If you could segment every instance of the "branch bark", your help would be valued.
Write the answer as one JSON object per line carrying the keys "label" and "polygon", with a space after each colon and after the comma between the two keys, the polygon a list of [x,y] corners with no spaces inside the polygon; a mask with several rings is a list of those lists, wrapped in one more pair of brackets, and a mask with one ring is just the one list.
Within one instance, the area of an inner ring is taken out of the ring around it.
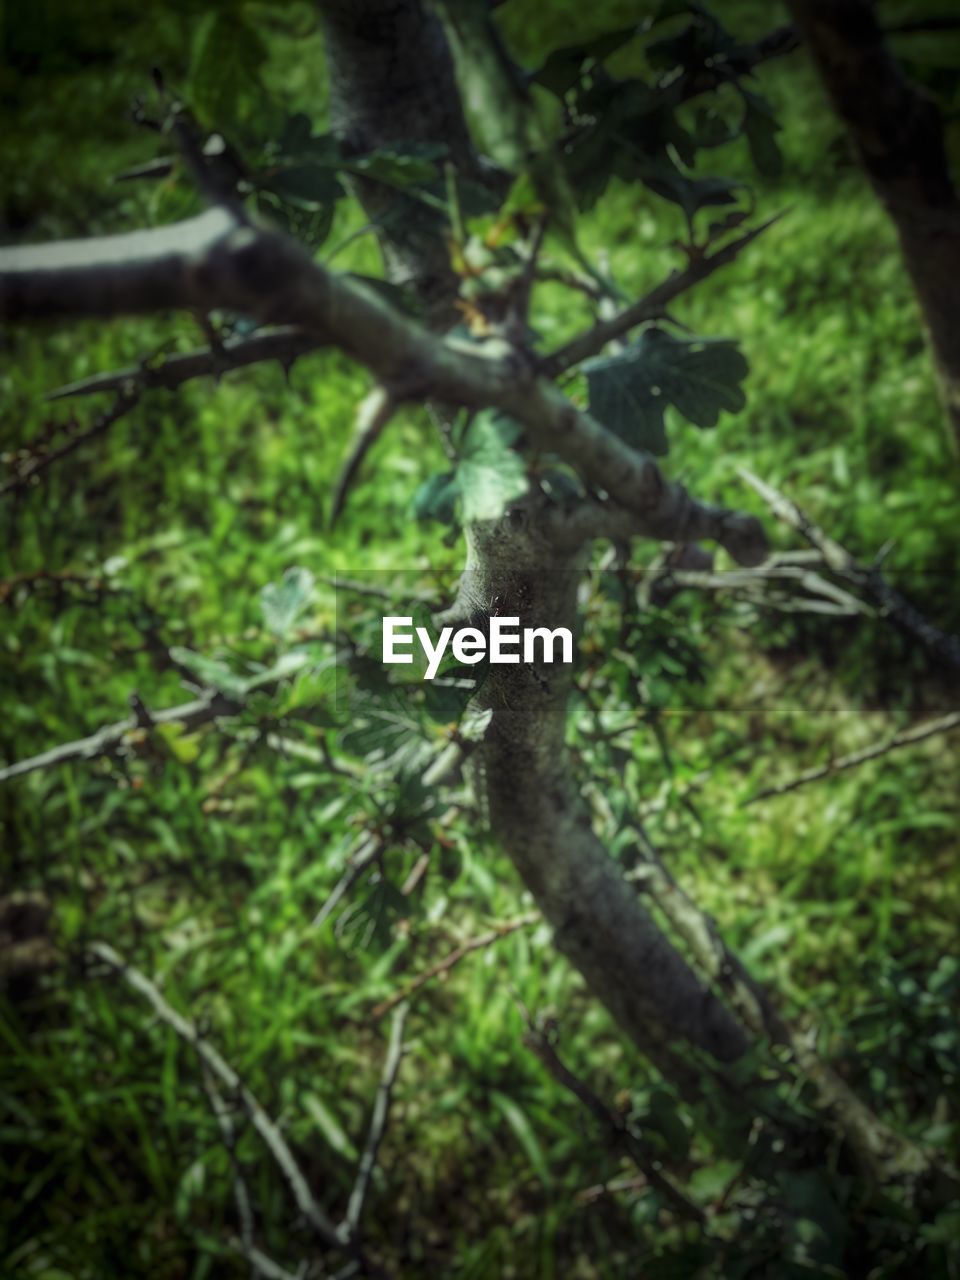
{"label": "branch bark", "polygon": [[851,137],[863,169],[896,228],[906,266],[918,298],[936,366],[946,413],[960,446],[960,316],[960,200],[950,174],[942,119],[934,101],[908,81],[887,46],[872,0],[790,0],[794,19],[835,109]]}

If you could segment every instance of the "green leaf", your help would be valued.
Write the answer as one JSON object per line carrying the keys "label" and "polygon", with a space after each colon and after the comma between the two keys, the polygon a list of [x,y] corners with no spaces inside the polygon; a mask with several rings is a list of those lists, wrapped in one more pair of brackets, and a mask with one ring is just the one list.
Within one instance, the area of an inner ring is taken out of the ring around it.
{"label": "green leaf", "polygon": [[380,769],[391,769],[397,773],[413,773],[425,763],[435,749],[435,745],[431,743],[419,715],[419,708],[407,692],[391,691],[378,697],[374,695],[359,699],[352,709],[352,724],[342,736],[342,747],[348,752],[364,758],[370,766]]}
{"label": "green leaf", "polygon": [[298,162],[277,169],[261,180],[261,186],[297,208],[313,211],[329,206],[345,194],[344,190],[333,169],[326,165],[309,162]]}
{"label": "green leaf", "polygon": [[421,143],[381,148],[367,155],[350,160],[347,167],[353,172],[400,189],[428,184],[439,181],[441,175],[436,162],[442,159],[448,152],[444,144]]}
{"label": "green leaf", "polygon": [[766,177],[778,177],[782,170],[782,155],[775,136],[780,129],[769,103],[761,96],[741,88],[744,105],[742,128],[747,140],[753,162],[760,174]]}
{"label": "green leaf", "polygon": [[188,96],[196,112],[208,125],[225,126],[235,122],[241,97],[252,87],[259,87],[259,70],[267,56],[267,50],[256,31],[236,11],[220,10],[206,15],[199,26],[194,46],[188,85]]}
{"label": "green leaf", "polygon": [[314,576],[307,568],[293,567],[286,571],[280,582],[267,584],[260,593],[260,605],[265,625],[277,638],[285,638],[298,620],[310,605],[314,586]]}
{"label": "green leaf", "polygon": [[431,476],[419,486],[412,500],[412,511],[417,520],[434,520],[451,526],[456,520],[456,502],[459,490],[455,472],[452,471]]}
{"label": "green leaf", "polygon": [[524,460],[510,448],[519,434],[519,426],[494,410],[484,410],[474,418],[466,434],[456,474],[462,505],[463,523],[498,519],[508,504],[523,495],[529,487]]}
{"label": "green leaf", "polygon": [[512,1099],[497,1090],[492,1090],[490,1097],[525,1152],[531,1164],[544,1186],[548,1188],[553,1184],[552,1173],[532,1124],[526,1112]]}
{"label": "green leaf", "polygon": [[582,44],[564,47],[553,51],[538,70],[531,74],[531,80],[542,85],[558,96],[563,97],[579,80],[585,62],[589,60],[601,61],[628,43],[638,33],[635,25],[606,33]]}
{"label": "green leaf", "polygon": [[716,425],[721,411],[736,412],[744,407],[745,396],[740,385],[748,370],[747,362],[734,342],[720,339],[678,339],[658,328],[647,329],[635,343],[615,355],[593,359],[582,366],[588,382],[590,412],[607,427],[631,445],[662,457],[668,450],[664,424],[664,410],[669,403],[696,426],[707,429]]}
{"label": "green leaf", "polygon": [[247,695],[247,681],[221,662],[180,646],[172,646],[169,651],[172,658],[178,665],[187,669],[204,685],[215,689],[230,698],[241,700]]}

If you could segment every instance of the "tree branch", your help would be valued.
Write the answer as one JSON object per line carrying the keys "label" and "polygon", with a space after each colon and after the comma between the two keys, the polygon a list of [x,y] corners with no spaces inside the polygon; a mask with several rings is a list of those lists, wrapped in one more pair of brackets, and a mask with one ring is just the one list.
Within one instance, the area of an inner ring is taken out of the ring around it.
{"label": "tree branch", "polygon": [[929,621],[910,602],[888,583],[878,567],[865,568],[842,546],[816,525],[796,503],[745,468],[738,468],[738,474],[766,501],[774,515],[799,533],[822,554],[826,567],[864,592],[878,606],[881,616],[887,617],[909,636],[920,643],[936,660],[955,670],[960,670],[960,637],[946,633]]}
{"label": "tree branch", "polygon": [[[15,762],[0,769],[0,784],[40,769],[48,768],[79,759],[92,759],[115,751],[122,743],[127,734],[141,727],[141,720],[135,713],[125,719],[103,727],[87,737],[59,745],[36,756]],[[237,715],[241,709],[239,704],[218,691],[210,690],[197,700],[149,713],[153,724],[177,723],[191,729],[225,716]]]}
{"label": "tree branch", "polygon": [[[372,372],[398,400],[430,398],[474,408],[495,407],[523,424],[534,444],[558,453],[591,483],[669,538],[671,519],[688,513],[687,500],[668,484],[653,459],[634,450],[569,401],[554,385],[538,377],[522,354],[497,339],[481,345],[439,338],[385,303],[373,291],[310,260],[297,245],[279,234],[240,225],[221,209],[174,226],[122,236],[0,251],[0,312],[10,318],[61,315],[108,315],[182,307],[207,311],[222,307],[253,315],[268,324],[283,321],[303,327],[338,346]],[[760,522],[754,522],[742,548],[746,563],[757,563],[766,552]]]}
{"label": "tree branch", "polygon": [[603,319],[540,362],[540,370],[545,376],[556,377],[588,358],[600,353],[608,343],[622,337],[633,328],[644,322],[657,318],[674,299],[737,258],[742,251],[783,216],[778,214],[710,255],[693,260],[682,270],[674,270],[658,285],[640,299],[609,319]]}
{"label": "tree branch", "polygon": [[294,326],[279,326],[260,331],[250,336],[227,336],[217,349],[206,347],[172,355],[154,363],[148,361],[116,371],[98,374],[60,387],[48,394],[47,399],[51,401],[120,389],[131,384],[140,390],[163,389],[171,390],[196,377],[211,376],[217,378],[226,372],[256,363],[276,359],[286,369],[302,354],[320,347],[314,335]]}
{"label": "tree branch", "polygon": [[299,1210],[321,1240],[331,1248],[342,1249],[350,1245],[349,1234],[335,1225],[314,1197],[303,1173],[281,1131],[237,1073],[211,1044],[201,1037],[195,1026],[169,1005],[155,984],[144,974],[130,965],[108,944],[97,941],[89,946],[90,954],[103,962],[149,1003],[156,1015],[193,1049],[202,1062],[223,1085],[240,1099],[254,1126],[281,1172]]}
{"label": "tree branch", "polygon": [[499,940],[542,919],[540,912],[530,912],[513,920],[501,922],[486,932],[462,943],[451,952],[411,980],[400,990],[378,1004],[371,1010],[370,1017],[376,1022],[397,1006],[407,1001],[433,979],[451,970],[465,957],[475,951],[487,948]]}
{"label": "tree branch", "polygon": [[745,807],[766,799],[780,797],[808,784],[883,756],[894,750],[923,741],[933,736],[948,732],[960,727],[960,712],[955,712],[899,733],[886,741],[843,756],[832,759],[823,765],[810,768],[790,779],[764,789],[747,798],[743,803]]}
{"label": "tree branch", "polygon": [[386,1128],[392,1094],[403,1054],[403,1033],[408,1010],[405,1005],[399,1005],[394,1014],[389,1045],[373,1108],[367,1139],[360,1161],[354,1186],[349,1199],[347,1211],[340,1230],[348,1235],[352,1241],[359,1237],[360,1224],[380,1146]]}

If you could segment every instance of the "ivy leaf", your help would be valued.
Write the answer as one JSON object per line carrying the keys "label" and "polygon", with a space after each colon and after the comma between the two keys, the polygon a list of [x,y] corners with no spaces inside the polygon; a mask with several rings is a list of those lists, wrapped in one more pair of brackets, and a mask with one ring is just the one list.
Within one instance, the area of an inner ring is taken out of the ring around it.
{"label": "ivy leaf", "polygon": [[474,418],[466,434],[456,474],[462,505],[463,523],[498,519],[508,504],[527,492],[528,482],[524,460],[510,448],[519,435],[519,426],[514,422],[493,410],[484,410]]}
{"label": "ivy leaf", "polygon": [[740,385],[749,368],[737,345],[729,340],[678,339],[658,328],[647,329],[635,343],[613,356],[599,357],[585,363],[583,369],[588,381],[591,414],[632,446],[662,457],[668,450],[664,421],[665,407],[670,404],[696,426],[707,429],[716,425],[721,411],[736,412],[743,408],[746,399]]}
{"label": "ivy leaf", "polygon": [[265,625],[277,638],[285,638],[310,604],[314,585],[314,575],[304,567],[294,567],[287,570],[279,583],[271,583],[264,586],[260,594],[260,605]]}
{"label": "ivy leaf", "polygon": [[742,183],[718,177],[693,177],[682,173],[679,169],[665,161],[653,161],[641,165],[639,173],[642,182],[654,193],[681,207],[689,225],[697,212],[705,207],[735,204],[743,187]]}

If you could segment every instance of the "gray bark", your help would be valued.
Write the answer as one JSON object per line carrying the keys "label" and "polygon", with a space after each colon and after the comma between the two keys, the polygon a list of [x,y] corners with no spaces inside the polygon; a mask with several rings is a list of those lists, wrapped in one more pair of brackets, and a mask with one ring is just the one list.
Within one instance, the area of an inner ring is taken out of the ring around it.
{"label": "gray bark", "polygon": [[[670,1040],[683,1039],[728,1062],[745,1052],[749,1041],[733,1014],[701,981],[657,926],[592,829],[564,741],[571,671],[555,666],[493,668],[482,693],[494,712],[483,747],[485,786],[492,830],[556,931],[556,942],[631,1038],[656,1059]],[[453,151],[467,164],[473,163],[443,31],[426,18],[419,0],[375,0],[359,6],[340,0],[320,0],[332,76],[332,117],[343,136],[370,148],[391,139],[436,140],[438,127],[449,128]],[[505,602],[500,612],[521,616],[521,626],[576,627],[576,592],[583,573],[579,549],[560,551],[538,529],[539,506],[533,501],[522,504],[494,525],[469,529],[469,556],[460,605],[465,617],[483,610],[496,595]],[[391,250],[399,249],[403,271],[435,297],[438,279],[435,242],[418,262],[408,240],[395,247],[389,226],[385,235]],[[388,251],[388,268],[397,272],[397,258]],[[446,287],[456,290],[452,274]]]}

